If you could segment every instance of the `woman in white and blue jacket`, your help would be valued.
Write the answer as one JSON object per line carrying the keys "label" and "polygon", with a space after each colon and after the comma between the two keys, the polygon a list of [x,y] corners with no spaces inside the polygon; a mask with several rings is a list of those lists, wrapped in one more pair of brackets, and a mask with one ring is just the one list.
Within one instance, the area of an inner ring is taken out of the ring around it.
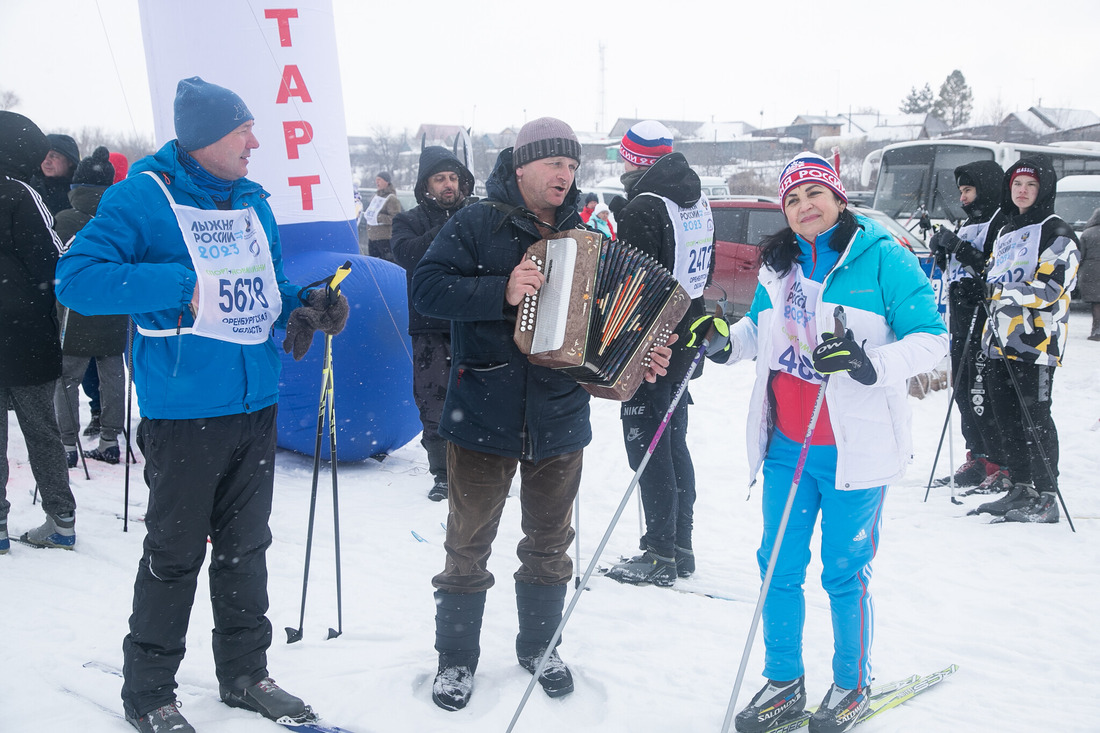
{"label": "woman in white and blue jacket", "polygon": [[[780,179],[780,198],[790,227],[763,241],[758,287],[749,314],[730,328],[730,348],[711,357],[717,360],[755,359],[757,377],[751,398],[747,435],[751,481],[763,465],[763,537],[757,557],[764,577],[819,388],[826,389],[764,607],[765,675],[769,681],[735,720],[738,731],[761,731],[799,714],[805,706],[802,636],[805,613],[803,586],[815,520],[821,511],[822,584],[830,599],[834,637],[833,683],[810,723],[811,731],[848,730],[868,707],[873,613],[869,584],[887,485],[901,477],[911,457],[910,415],[907,403],[907,378],[935,367],[948,352],[946,326],[938,314],[932,290],[915,257],[873,221],[851,214],[841,180],[822,157],[803,152],[786,166]],[[841,305],[849,331],[834,335],[834,312]]]}

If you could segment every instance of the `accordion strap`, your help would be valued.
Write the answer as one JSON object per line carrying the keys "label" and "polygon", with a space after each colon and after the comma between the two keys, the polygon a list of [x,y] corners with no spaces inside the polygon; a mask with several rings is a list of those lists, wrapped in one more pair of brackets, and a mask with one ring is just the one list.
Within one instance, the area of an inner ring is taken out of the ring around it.
{"label": "accordion strap", "polygon": [[504,218],[494,231],[499,231],[508,220],[513,217],[525,219],[533,223],[538,227],[542,227],[554,233],[560,233],[560,229],[538,218],[534,213],[522,206],[515,206],[498,201],[486,199],[481,199],[476,203],[487,205],[495,209],[503,214]]}

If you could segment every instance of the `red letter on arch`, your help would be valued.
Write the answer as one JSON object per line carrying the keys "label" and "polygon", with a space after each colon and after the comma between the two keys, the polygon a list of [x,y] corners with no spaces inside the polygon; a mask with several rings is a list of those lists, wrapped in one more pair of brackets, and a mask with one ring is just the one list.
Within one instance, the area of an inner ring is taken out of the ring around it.
{"label": "red letter on arch", "polygon": [[284,121],[283,124],[288,159],[293,160],[300,159],[299,147],[312,141],[313,135],[313,128],[306,120],[299,120],[297,121]]}
{"label": "red letter on arch", "polygon": [[296,186],[301,189],[302,201],[302,210],[314,210],[312,191],[312,186],[320,184],[321,180],[319,175],[311,175],[309,176],[298,176],[288,177],[288,184],[291,186]]}
{"label": "red letter on arch", "polygon": [[296,96],[300,97],[302,101],[308,103],[312,101],[301,74],[296,65],[287,65],[284,69],[276,102],[280,104],[288,102],[290,96]]}
{"label": "red letter on arch", "polygon": [[280,44],[283,48],[292,46],[289,19],[298,17],[298,13],[297,9],[265,9],[264,15],[266,19],[277,19]]}

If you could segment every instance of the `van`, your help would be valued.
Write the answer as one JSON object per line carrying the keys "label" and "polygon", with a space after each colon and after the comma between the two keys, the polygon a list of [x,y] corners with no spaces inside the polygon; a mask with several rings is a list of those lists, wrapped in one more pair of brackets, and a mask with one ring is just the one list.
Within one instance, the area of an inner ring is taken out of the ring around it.
{"label": "van", "polygon": [[1068,175],[1058,180],[1055,204],[1055,213],[1078,232],[1083,230],[1087,221],[1100,206],[1100,175]]}

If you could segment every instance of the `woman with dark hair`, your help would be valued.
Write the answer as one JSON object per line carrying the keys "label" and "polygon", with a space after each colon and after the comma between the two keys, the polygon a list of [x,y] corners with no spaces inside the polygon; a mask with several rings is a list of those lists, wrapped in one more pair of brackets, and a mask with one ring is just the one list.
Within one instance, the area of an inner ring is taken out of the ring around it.
{"label": "woman with dark hair", "polygon": [[[805,607],[803,588],[814,526],[821,512],[822,585],[829,596],[834,636],[833,682],[810,722],[811,732],[847,731],[867,710],[871,675],[869,654],[873,632],[873,610],[869,586],[887,485],[901,477],[912,456],[906,379],[936,366],[947,353],[946,325],[937,313],[933,292],[915,257],[878,225],[849,211],[845,189],[832,167],[821,157],[805,151],[786,165],[780,178],[779,194],[789,227],[765,240],[757,290],[748,315],[730,327],[729,346],[712,344],[713,360],[756,359],[757,378],[751,399],[747,433],[751,481],[763,466],[763,535],[757,559],[764,578],[795,476],[804,437],[810,441],[763,609],[766,684],[734,720],[738,732],[762,731],[800,716],[806,704],[802,642]],[[825,397],[811,433],[811,417],[821,389]],[[842,308],[848,327],[833,327],[838,306]],[[702,318],[695,331],[709,327]]]}

